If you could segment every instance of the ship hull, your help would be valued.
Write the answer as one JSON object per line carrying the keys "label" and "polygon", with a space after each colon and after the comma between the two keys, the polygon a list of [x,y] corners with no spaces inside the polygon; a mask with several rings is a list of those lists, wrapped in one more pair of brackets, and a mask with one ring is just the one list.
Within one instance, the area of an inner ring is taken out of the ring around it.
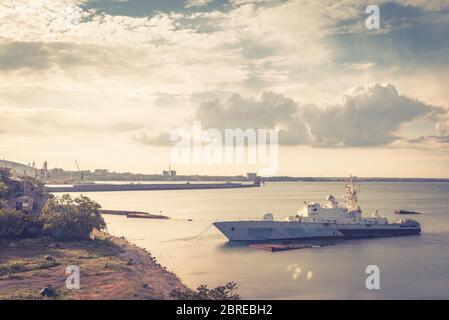
{"label": "ship hull", "polygon": [[218,229],[231,241],[259,241],[282,240],[293,240],[333,238],[361,238],[386,237],[412,235],[420,234],[421,230],[419,226],[413,226],[397,224],[369,225],[357,224],[336,224],[326,223],[298,222],[264,221],[231,221],[229,222],[217,222],[213,225]]}
{"label": "ship hull", "polygon": [[344,238],[362,238],[385,237],[403,236],[420,234],[421,230],[420,226],[413,226],[397,224],[386,224],[384,225],[338,225],[337,228],[342,234]]}
{"label": "ship hull", "polygon": [[334,225],[318,223],[295,223],[287,222],[265,221],[233,221],[228,222],[217,222],[213,225],[218,229],[231,241],[256,241],[279,240],[315,239],[316,238],[339,238],[343,236]]}

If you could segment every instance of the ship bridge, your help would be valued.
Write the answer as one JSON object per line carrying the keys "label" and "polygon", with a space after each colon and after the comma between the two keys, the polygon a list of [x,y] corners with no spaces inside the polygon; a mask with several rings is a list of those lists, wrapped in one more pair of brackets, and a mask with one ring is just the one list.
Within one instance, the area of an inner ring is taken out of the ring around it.
{"label": "ship bridge", "polygon": [[321,218],[341,218],[345,216],[348,211],[346,208],[339,207],[338,203],[333,195],[328,195],[327,200],[328,201],[323,208],[319,203],[315,202],[305,203],[305,207],[304,207],[297,211],[299,217],[315,217],[319,216]]}

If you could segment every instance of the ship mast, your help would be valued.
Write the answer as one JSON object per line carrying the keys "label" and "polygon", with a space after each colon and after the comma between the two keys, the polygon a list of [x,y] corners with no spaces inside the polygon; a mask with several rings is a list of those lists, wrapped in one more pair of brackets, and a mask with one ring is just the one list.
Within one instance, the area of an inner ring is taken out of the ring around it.
{"label": "ship mast", "polygon": [[360,207],[358,204],[357,186],[355,184],[352,175],[350,175],[350,176],[345,187],[346,191],[344,195],[345,204],[348,210],[351,211],[360,211]]}

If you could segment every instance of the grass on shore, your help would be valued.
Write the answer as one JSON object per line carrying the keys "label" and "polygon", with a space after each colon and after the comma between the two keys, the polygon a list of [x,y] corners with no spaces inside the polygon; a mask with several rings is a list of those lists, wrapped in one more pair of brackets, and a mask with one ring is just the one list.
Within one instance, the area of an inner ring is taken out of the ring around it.
{"label": "grass on shore", "polygon": [[[101,237],[94,240],[75,242],[56,242],[47,238],[21,240],[10,242],[0,242],[0,299],[42,299],[40,292],[43,287],[50,286],[54,288],[57,294],[55,298],[60,299],[170,299],[170,293],[174,290],[186,290],[187,288],[172,274],[159,266],[147,252],[130,244],[123,239],[115,238],[103,233]],[[81,289],[77,290],[70,290],[65,287],[65,282],[69,274],[65,274],[66,266],[75,265],[80,268]]]}

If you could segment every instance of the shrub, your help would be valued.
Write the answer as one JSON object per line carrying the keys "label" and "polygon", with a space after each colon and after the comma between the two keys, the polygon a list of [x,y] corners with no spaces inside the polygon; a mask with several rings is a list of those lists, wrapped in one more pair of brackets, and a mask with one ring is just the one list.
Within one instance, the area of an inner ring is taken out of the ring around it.
{"label": "shrub", "polygon": [[12,174],[10,169],[5,167],[0,167],[0,181],[7,183],[11,180]]}
{"label": "shrub", "polygon": [[87,197],[81,196],[73,199],[70,195],[62,195],[64,196],[51,198],[46,204],[43,209],[41,218],[43,222],[43,234],[59,240],[80,240],[89,239],[91,233],[94,229],[101,230],[105,229],[106,225],[99,211],[100,205]]}
{"label": "shrub", "polygon": [[2,181],[0,181],[0,201],[5,199],[7,198],[8,190],[8,186]]}
{"label": "shrub", "polygon": [[8,184],[11,180],[11,176],[12,176],[11,172],[8,168],[0,167],[0,199],[7,199],[8,195]]}
{"label": "shrub", "polygon": [[196,291],[191,290],[185,291],[173,290],[170,295],[172,298],[180,300],[240,300],[240,296],[236,292],[238,288],[235,282],[229,282],[223,286],[219,286],[214,289],[209,289],[206,285],[202,285],[198,287]]}
{"label": "shrub", "polygon": [[18,211],[14,210],[4,209],[0,209],[0,239],[15,239],[20,237],[24,231],[25,226],[26,222],[26,218],[24,214]]}
{"label": "shrub", "polygon": [[4,264],[0,264],[0,276],[2,276],[8,274],[12,274],[22,272],[27,270],[25,263],[24,263],[21,261],[13,261]]}
{"label": "shrub", "polygon": [[42,236],[43,234],[43,228],[44,222],[39,215],[25,215],[24,229],[23,232],[20,237],[23,238],[37,238]]}

